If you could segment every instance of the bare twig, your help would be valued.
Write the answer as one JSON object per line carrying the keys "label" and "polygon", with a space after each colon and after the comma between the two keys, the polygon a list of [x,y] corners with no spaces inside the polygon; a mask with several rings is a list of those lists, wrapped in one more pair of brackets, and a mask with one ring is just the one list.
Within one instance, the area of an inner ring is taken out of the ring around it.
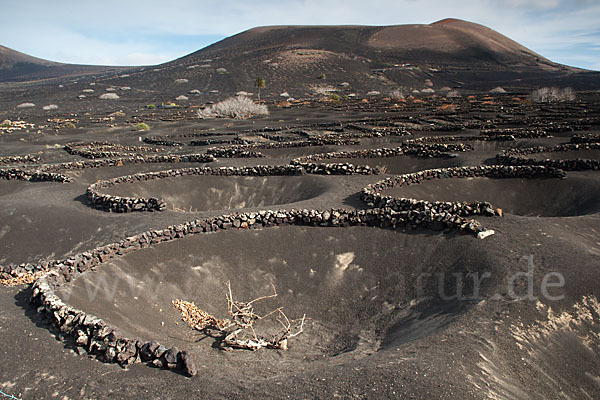
{"label": "bare twig", "polygon": [[[227,304],[227,311],[230,316],[231,320],[220,320],[196,307],[194,303],[177,300],[173,301],[174,306],[180,311],[183,319],[195,329],[206,333],[207,328],[215,329],[222,333],[220,339],[225,348],[236,348],[254,350],[265,348],[287,350],[288,339],[295,337],[303,332],[306,315],[299,320],[290,320],[284,312],[283,307],[279,307],[262,316],[258,315],[254,310],[253,303],[278,296],[275,286],[272,283],[273,294],[259,297],[248,302],[234,301],[230,282],[226,282],[227,290],[226,294]],[[277,334],[273,335],[272,340],[268,340],[256,333],[255,325],[257,321],[266,319],[275,315],[275,319],[282,327]],[[300,326],[296,332],[292,333],[292,326],[296,323],[300,321]]]}

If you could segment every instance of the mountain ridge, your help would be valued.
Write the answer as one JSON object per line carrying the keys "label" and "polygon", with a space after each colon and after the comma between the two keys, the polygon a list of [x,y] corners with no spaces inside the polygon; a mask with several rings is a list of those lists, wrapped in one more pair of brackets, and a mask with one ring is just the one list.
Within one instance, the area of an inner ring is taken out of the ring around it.
{"label": "mountain ridge", "polygon": [[[276,96],[287,91],[293,98],[318,94],[323,91],[336,91],[343,95],[363,95],[370,92],[386,93],[398,88],[407,91],[437,90],[448,87],[470,91],[487,91],[496,86],[504,86],[515,91],[524,91],[543,86],[572,86],[579,90],[600,88],[600,73],[580,69],[553,62],[496,31],[479,24],[451,18],[428,24],[373,26],[361,25],[299,26],[285,25],[256,27],[231,36],[192,53],[156,66],[142,67],[101,67],[64,64],[46,66],[30,62],[22,64],[16,63],[10,68],[0,68],[0,81],[17,81],[105,74],[100,78],[116,84],[142,88],[147,91],[177,96],[193,90],[214,99],[234,94],[239,91],[253,92],[253,83],[256,77],[263,77],[268,84],[263,96]],[[127,69],[127,79],[120,79],[116,73]],[[26,73],[17,73],[20,67]]]}

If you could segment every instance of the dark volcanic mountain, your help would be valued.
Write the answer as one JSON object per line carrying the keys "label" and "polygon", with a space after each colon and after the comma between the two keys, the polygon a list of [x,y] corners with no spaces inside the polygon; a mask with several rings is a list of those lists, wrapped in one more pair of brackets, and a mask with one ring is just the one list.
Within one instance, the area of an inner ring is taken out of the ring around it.
{"label": "dark volcanic mountain", "polygon": [[358,61],[376,62],[382,63],[382,67],[389,64],[407,64],[444,67],[449,66],[459,66],[469,63],[473,66],[544,66],[554,68],[559,66],[502,35],[481,25],[453,19],[447,19],[428,25],[406,25],[382,27],[356,26],[281,26],[255,28],[231,37],[181,59],[179,61],[205,57],[217,57],[259,59],[264,55],[281,57],[280,61],[302,57],[290,57],[288,52],[300,49],[325,51],[320,58],[326,58],[336,56],[359,57]]}
{"label": "dark volcanic mountain", "polygon": [[122,67],[91,66],[87,65],[65,64],[36,58],[0,45],[0,82],[19,82],[61,77],[73,76],[122,70]]}
{"label": "dark volcanic mountain", "polygon": [[332,86],[341,94],[356,93],[360,96],[372,91],[378,91],[384,94],[399,87],[409,91],[431,87],[436,90],[446,86],[471,90],[489,90],[496,86],[504,86],[508,89],[523,90],[549,85],[572,86],[581,89],[600,87],[600,74],[554,63],[493,30],[477,24],[454,19],[447,19],[428,25],[407,25],[380,27],[366,26],[276,26],[255,28],[230,37],[189,55],[144,72],[137,76],[148,89],[167,82],[171,87],[163,86],[162,90],[172,92],[175,79],[189,80],[175,88],[182,92],[195,89],[205,93],[217,90],[221,93],[231,94],[241,90],[251,92],[254,79],[259,76],[264,77],[267,83],[266,94],[277,95],[285,91],[298,98]]}
{"label": "dark volcanic mountain", "polygon": [[571,86],[578,90],[600,89],[600,73],[573,68],[552,62],[493,30],[477,24],[454,19],[446,19],[429,25],[369,26],[276,26],[255,28],[230,37],[179,59],[153,67],[130,68],[126,74],[116,74],[123,69],[111,70],[106,67],[78,66],[52,63],[5,50],[0,67],[0,81],[66,76],[73,82],[85,85],[91,82],[118,87],[132,87],[126,97],[140,101],[167,101],[183,95],[190,96],[190,101],[215,100],[230,96],[238,91],[255,92],[253,83],[258,76],[266,79],[263,97],[278,98],[283,92],[297,98],[336,92],[341,95],[366,96],[370,91],[386,95],[397,88],[409,93],[416,90],[426,93],[448,87],[467,91],[487,91],[499,85],[510,91],[525,91],[546,86]]}

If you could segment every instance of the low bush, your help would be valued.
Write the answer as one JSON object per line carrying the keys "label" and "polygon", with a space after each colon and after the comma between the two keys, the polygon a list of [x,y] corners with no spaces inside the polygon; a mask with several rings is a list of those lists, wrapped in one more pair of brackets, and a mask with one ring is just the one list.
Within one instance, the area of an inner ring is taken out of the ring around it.
{"label": "low bush", "polygon": [[148,124],[144,123],[138,123],[136,126],[136,131],[145,131],[150,130],[150,128]]}
{"label": "low bush", "polygon": [[112,92],[110,93],[105,93],[99,96],[100,99],[107,100],[115,100],[120,98],[116,93],[112,93]]}
{"label": "low bush", "polygon": [[399,100],[404,99],[405,96],[404,95],[403,91],[399,89],[395,89],[390,92],[390,96],[392,99]]}
{"label": "low bush", "polygon": [[265,116],[269,114],[267,106],[260,104],[256,104],[251,100],[242,96],[237,97],[232,97],[198,111],[197,116],[202,119],[219,118],[225,118],[246,119],[255,116]]}
{"label": "low bush", "polygon": [[329,96],[329,95],[337,90],[336,88],[330,85],[326,85],[320,84],[322,85],[311,85],[308,87],[311,92],[316,95],[320,95]]}
{"label": "low bush", "polygon": [[574,101],[576,97],[575,91],[569,87],[561,89],[556,87],[545,87],[534,90],[529,97],[532,102],[542,103],[563,102]]}

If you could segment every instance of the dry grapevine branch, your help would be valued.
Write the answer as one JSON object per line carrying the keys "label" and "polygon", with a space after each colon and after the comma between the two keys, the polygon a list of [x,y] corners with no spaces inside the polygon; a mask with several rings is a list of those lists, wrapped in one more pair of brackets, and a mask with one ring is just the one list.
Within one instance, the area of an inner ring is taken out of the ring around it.
{"label": "dry grapevine branch", "polygon": [[[253,304],[259,301],[276,297],[278,294],[273,284],[273,294],[259,297],[248,302],[234,300],[230,282],[226,282],[227,290],[226,294],[227,304],[227,310],[231,320],[226,319],[220,320],[200,309],[193,303],[177,299],[173,301],[174,307],[181,313],[182,317],[192,328],[206,333],[209,329],[214,329],[220,333],[219,339],[225,349],[237,348],[241,349],[256,350],[263,348],[287,350],[288,339],[295,337],[303,332],[306,315],[299,320],[290,320],[284,312],[282,307],[277,308],[261,316],[255,312]],[[258,335],[255,329],[255,323],[271,317],[281,325],[281,329],[269,339]],[[296,331],[292,334],[293,326],[299,325]]]}

